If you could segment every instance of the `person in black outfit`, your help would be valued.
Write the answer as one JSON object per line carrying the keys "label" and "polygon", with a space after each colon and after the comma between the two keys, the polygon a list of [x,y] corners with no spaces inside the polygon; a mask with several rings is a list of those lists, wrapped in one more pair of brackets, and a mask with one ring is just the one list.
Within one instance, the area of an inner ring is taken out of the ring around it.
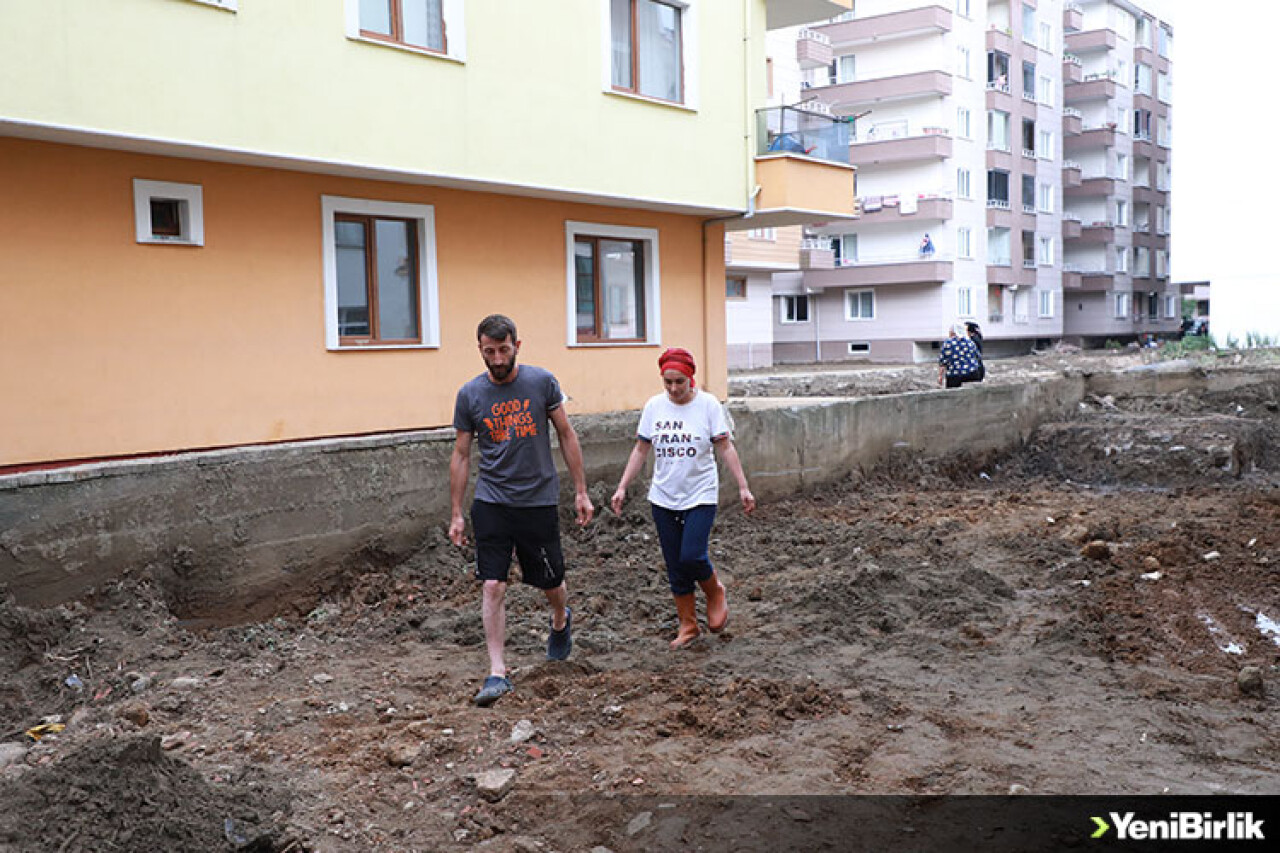
{"label": "person in black outfit", "polygon": [[983,335],[981,330],[979,324],[973,321],[966,321],[965,324],[967,335],[974,343],[979,355],[979,364],[976,381],[982,381],[985,377],[985,361],[983,357]]}

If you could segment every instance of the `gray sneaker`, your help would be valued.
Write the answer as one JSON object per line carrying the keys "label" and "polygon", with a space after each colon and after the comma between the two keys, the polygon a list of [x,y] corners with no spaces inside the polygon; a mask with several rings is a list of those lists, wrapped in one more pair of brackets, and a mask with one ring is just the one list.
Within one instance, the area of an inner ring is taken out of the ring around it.
{"label": "gray sneaker", "polygon": [[550,632],[547,645],[547,659],[560,661],[565,660],[569,657],[572,647],[572,630],[571,626],[572,616],[571,610],[566,607],[566,618],[564,628],[558,631],[553,628]]}
{"label": "gray sneaker", "polygon": [[504,695],[513,691],[513,687],[510,681],[506,677],[490,675],[486,678],[481,689],[474,697],[474,703],[480,707],[487,707],[491,705]]}

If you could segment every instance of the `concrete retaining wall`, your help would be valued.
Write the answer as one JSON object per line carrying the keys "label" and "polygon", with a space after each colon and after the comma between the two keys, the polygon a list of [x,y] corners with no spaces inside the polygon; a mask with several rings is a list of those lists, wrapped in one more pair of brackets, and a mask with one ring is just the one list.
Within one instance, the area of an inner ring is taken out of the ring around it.
{"label": "concrete retaining wall", "polygon": [[[396,564],[449,520],[448,471],[453,431],[443,430],[383,437],[318,441],[98,464],[0,477],[0,582],[25,606],[48,606],[68,600],[126,572],[150,575],[164,588],[177,614],[221,619],[254,618],[274,610],[281,597],[318,588],[346,568]],[[748,399],[731,403],[739,449],[757,498],[766,499],[841,479],[901,448],[932,457],[1016,447],[1041,423],[1068,416],[1087,393],[1122,395],[1171,392],[1186,389],[1222,390],[1275,379],[1275,371],[1248,370],[1203,372],[1187,366],[1091,376],[1069,375],[1022,385],[995,385],[855,399]],[[634,440],[637,412],[575,418],[597,503],[611,494]],[[735,493],[732,482],[725,482],[727,499]]]}

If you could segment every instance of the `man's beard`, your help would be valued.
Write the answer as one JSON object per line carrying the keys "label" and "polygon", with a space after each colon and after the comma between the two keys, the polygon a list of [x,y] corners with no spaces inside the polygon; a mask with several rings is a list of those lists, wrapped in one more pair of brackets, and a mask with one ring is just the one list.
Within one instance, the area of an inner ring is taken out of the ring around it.
{"label": "man's beard", "polygon": [[491,376],[496,382],[504,382],[509,378],[515,367],[515,359],[514,356],[510,362],[503,364],[488,364],[486,365]]}

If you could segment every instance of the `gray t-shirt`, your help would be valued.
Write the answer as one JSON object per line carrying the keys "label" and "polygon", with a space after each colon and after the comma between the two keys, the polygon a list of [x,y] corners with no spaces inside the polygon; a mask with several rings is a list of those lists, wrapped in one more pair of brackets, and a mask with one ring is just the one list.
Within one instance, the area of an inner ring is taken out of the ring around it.
{"label": "gray t-shirt", "polygon": [[455,430],[473,433],[479,448],[479,474],[474,498],[483,502],[520,507],[556,506],[559,498],[558,478],[551,451],[548,414],[563,404],[564,398],[557,381],[549,371],[532,365],[519,365],[515,380],[505,384],[495,384],[486,372],[467,382],[457,393],[453,423]]}

